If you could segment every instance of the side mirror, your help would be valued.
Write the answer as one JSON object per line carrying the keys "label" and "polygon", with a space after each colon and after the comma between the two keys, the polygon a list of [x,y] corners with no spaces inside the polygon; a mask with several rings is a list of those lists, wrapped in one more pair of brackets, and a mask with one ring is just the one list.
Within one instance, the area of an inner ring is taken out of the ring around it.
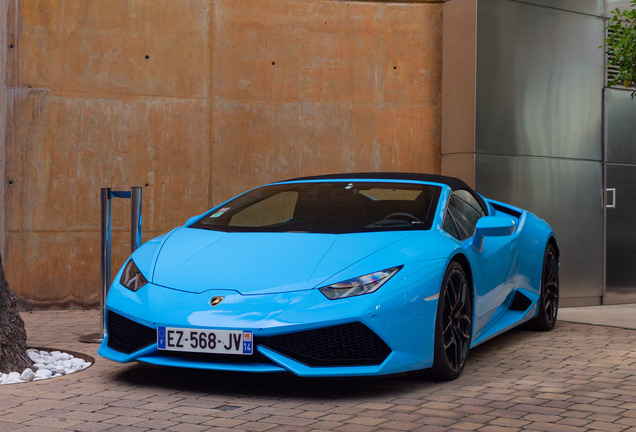
{"label": "side mirror", "polygon": [[506,216],[486,216],[479,219],[477,223],[474,235],[474,239],[472,247],[478,252],[482,251],[485,236],[486,237],[510,236],[516,230],[516,222],[512,217]]}

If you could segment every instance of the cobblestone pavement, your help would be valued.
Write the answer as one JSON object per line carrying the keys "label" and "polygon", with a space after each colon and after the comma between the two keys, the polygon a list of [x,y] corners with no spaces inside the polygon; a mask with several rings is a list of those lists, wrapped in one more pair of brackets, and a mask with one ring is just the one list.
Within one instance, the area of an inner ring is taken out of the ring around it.
{"label": "cobblestone pavement", "polygon": [[0,386],[0,431],[191,431],[330,431],[351,432],[434,431],[636,431],[636,352],[636,330],[562,322],[550,333],[514,330],[472,350],[463,376],[452,382],[440,383],[404,376],[375,379],[301,379],[286,375],[251,375],[194,371],[118,364],[96,357],[97,345],[79,343],[78,336],[98,330],[98,311],[52,311],[23,313],[30,345],[76,351],[95,357],[95,364],[88,369],[69,376],[31,383]]}

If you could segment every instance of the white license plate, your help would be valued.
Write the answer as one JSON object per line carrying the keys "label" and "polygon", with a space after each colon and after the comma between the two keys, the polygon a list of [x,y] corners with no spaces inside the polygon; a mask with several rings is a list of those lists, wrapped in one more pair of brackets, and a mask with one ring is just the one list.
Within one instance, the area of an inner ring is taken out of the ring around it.
{"label": "white license plate", "polygon": [[207,329],[186,328],[157,327],[157,348],[160,350],[222,354],[228,354],[251,355],[253,352],[253,345],[252,332],[248,331],[238,331]]}

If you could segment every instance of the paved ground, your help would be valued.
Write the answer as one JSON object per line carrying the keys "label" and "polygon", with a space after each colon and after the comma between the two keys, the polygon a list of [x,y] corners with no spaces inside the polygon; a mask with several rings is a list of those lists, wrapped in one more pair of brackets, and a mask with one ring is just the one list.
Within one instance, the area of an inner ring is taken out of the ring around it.
{"label": "paved ground", "polygon": [[632,329],[636,329],[636,304],[626,304],[624,305],[600,306],[577,307],[569,308],[561,308],[559,311],[559,318],[566,321],[615,327],[627,328]]}
{"label": "paved ground", "polygon": [[[402,376],[379,379],[337,380],[303,380],[290,376],[264,376],[149,368],[136,365],[121,365],[97,357],[93,367],[69,376],[31,383],[0,386],[0,431],[155,431],[339,431],[343,432],[440,431],[636,431],[636,352],[636,331],[621,328],[589,325],[560,321],[552,333],[513,331],[472,350],[465,373],[455,382],[439,383]],[[96,357],[96,345],[78,343],[78,336],[98,330],[98,311],[48,311],[23,314],[31,346],[51,347],[76,351]]]}

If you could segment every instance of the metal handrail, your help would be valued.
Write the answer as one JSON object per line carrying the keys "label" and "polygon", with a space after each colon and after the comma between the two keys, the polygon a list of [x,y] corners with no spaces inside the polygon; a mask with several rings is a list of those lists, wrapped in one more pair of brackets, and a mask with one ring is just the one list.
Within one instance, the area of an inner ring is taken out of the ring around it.
{"label": "metal handrail", "polygon": [[112,213],[111,202],[112,198],[120,198],[131,199],[131,253],[135,251],[141,245],[142,239],[142,187],[132,187],[130,191],[112,191],[111,188],[101,188],[100,192],[101,210],[101,250],[100,307],[100,332],[81,336],[79,337],[80,342],[93,343],[101,343],[105,336],[105,304],[111,282],[111,246],[112,224]]}

